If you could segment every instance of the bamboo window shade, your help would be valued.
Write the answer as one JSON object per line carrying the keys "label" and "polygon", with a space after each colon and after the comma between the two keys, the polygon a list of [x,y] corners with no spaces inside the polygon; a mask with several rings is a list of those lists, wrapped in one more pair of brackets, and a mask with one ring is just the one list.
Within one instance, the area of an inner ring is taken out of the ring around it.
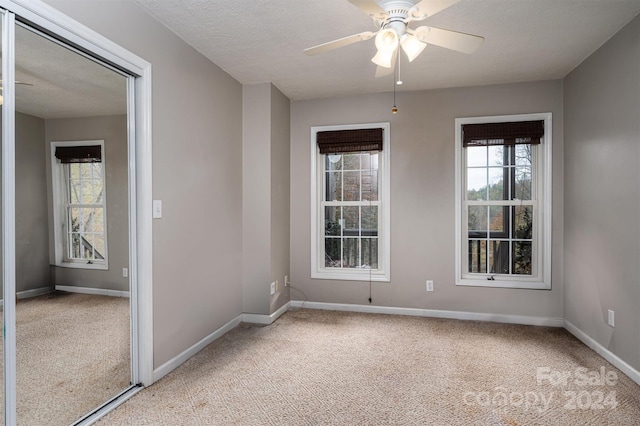
{"label": "bamboo window shade", "polygon": [[66,147],[60,146],[56,147],[55,156],[57,158],[63,163],[92,163],[101,162],[102,157],[101,146],[99,145],[91,145],[89,146],[70,146]]}
{"label": "bamboo window shade", "polygon": [[496,123],[467,124],[462,126],[463,138],[463,147],[476,146],[507,145],[530,144],[540,144],[542,136],[544,135],[544,120]]}
{"label": "bamboo window shade", "polygon": [[317,133],[316,140],[320,154],[335,154],[351,152],[382,151],[383,147],[383,128],[374,128],[372,129],[356,129],[329,131],[322,131]]}

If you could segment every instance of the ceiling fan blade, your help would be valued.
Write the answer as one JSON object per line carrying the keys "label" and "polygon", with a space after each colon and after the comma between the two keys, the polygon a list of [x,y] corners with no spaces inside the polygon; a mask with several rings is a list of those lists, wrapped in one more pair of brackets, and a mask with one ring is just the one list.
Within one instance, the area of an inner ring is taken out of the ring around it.
{"label": "ceiling fan blade", "polygon": [[414,31],[414,35],[421,41],[449,49],[464,53],[472,53],[476,51],[483,42],[485,38],[478,36],[459,32],[431,27],[421,26]]}
{"label": "ceiling fan blade", "polygon": [[368,31],[335,40],[303,50],[306,55],[311,56],[315,55],[352,44],[358,42],[370,39],[375,35],[375,32]]}
{"label": "ceiling fan blade", "polygon": [[418,19],[423,19],[431,16],[451,6],[460,0],[422,0],[416,4],[412,10],[416,10],[411,16]]}
{"label": "ceiling fan blade", "polygon": [[[16,80],[14,83],[17,85],[33,86],[33,84]],[[2,80],[0,78],[0,85],[2,84]]]}
{"label": "ceiling fan blade", "polygon": [[347,0],[371,17],[375,17],[379,18],[387,15],[386,13],[375,0]]}

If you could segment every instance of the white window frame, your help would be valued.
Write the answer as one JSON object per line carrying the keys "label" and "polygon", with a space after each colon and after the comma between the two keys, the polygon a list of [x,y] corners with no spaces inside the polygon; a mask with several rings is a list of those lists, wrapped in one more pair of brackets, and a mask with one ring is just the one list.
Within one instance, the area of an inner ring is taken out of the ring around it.
{"label": "white window frame", "polygon": [[[552,203],[552,113],[547,113],[525,114],[481,117],[456,118],[455,123],[455,229],[456,233],[455,254],[455,285],[469,286],[534,289],[551,289]],[[534,257],[532,276],[503,275],[487,273],[467,273],[468,267],[467,262],[468,238],[465,197],[466,189],[466,160],[465,149],[462,145],[462,125],[467,124],[477,124],[503,122],[534,121],[543,119],[545,132],[540,144],[536,145],[533,187],[532,196],[536,197],[534,205],[534,225],[533,248]]]}
{"label": "white window frame", "polygon": [[[325,126],[316,126],[311,128],[311,271],[311,278],[318,279],[390,282],[390,154],[391,150],[390,135],[390,124],[386,122],[377,123]],[[383,128],[383,149],[379,155],[379,195],[378,224],[378,270],[365,269],[324,268],[324,224],[322,219],[324,214],[320,197],[324,197],[324,154],[320,154],[317,145],[316,138],[317,132],[328,131],[362,129],[372,129],[375,128]]]}
{"label": "white window frame", "polygon": [[[54,244],[55,250],[54,257],[56,266],[68,268],[103,270],[108,270],[108,250],[107,203],[106,160],[103,140],[87,140],[89,141],[53,142],[50,143],[51,155],[52,189],[54,234]],[[68,182],[64,170],[64,165],[55,156],[56,147],[91,146],[97,145],[101,147],[102,158],[101,162],[103,170],[103,201],[104,233],[105,249],[103,254],[104,260],[94,260],[90,262],[81,260],[69,259],[66,253],[68,253],[67,219],[68,219],[66,194]]]}

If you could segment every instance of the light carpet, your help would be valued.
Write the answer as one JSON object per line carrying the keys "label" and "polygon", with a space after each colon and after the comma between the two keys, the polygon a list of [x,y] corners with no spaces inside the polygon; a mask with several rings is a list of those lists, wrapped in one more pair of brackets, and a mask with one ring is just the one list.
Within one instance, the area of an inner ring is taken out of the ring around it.
{"label": "light carpet", "polygon": [[640,387],[563,329],[441,319],[309,310],[291,310],[270,326],[240,325],[207,347],[155,384],[137,394],[99,422],[105,425],[640,425]]}
{"label": "light carpet", "polygon": [[[129,299],[122,298],[61,292],[55,292],[41,296],[20,300],[16,306],[17,360],[16,370],[17,380],[17,411],[18,425],[33,426],[68,425],[129,386],[130,378],[129,325]],[[0,388],[0,401],[4,399],[4,390]]]}

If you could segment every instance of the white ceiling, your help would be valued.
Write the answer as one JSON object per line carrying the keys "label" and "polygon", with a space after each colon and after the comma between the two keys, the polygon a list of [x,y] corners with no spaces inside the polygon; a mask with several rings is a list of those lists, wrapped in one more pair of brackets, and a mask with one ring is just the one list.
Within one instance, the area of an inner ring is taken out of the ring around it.
{"label": "white ceiling", "polygon": [[126,80],[124,76],[19,25],[16,29],[16,54],[15,58],[16,80],[29,85],[17,84],[15,88],[16,92],[16,111],[46,119],[126,114]]}
{"label": "white ceiling", "polygon": [[[183,39],[243,84],[272,82],[291,99],[302,99],[390,91],[393,83],[392,76],[374,79],[375,65],[369,59],[376,53],[373,39],[313,57],[303,55],[303,49],[342,37],[376,28],[366,15],[346,0],[133,0]],[[640,0],[460,0],[460,2],[418,24],[459,31],[483,36],[486,40],[475,54],[467,55],[430,45],[413,63],[401,63],[403,90],[416,90],[562,78],[599,47],[640,12]]]}

